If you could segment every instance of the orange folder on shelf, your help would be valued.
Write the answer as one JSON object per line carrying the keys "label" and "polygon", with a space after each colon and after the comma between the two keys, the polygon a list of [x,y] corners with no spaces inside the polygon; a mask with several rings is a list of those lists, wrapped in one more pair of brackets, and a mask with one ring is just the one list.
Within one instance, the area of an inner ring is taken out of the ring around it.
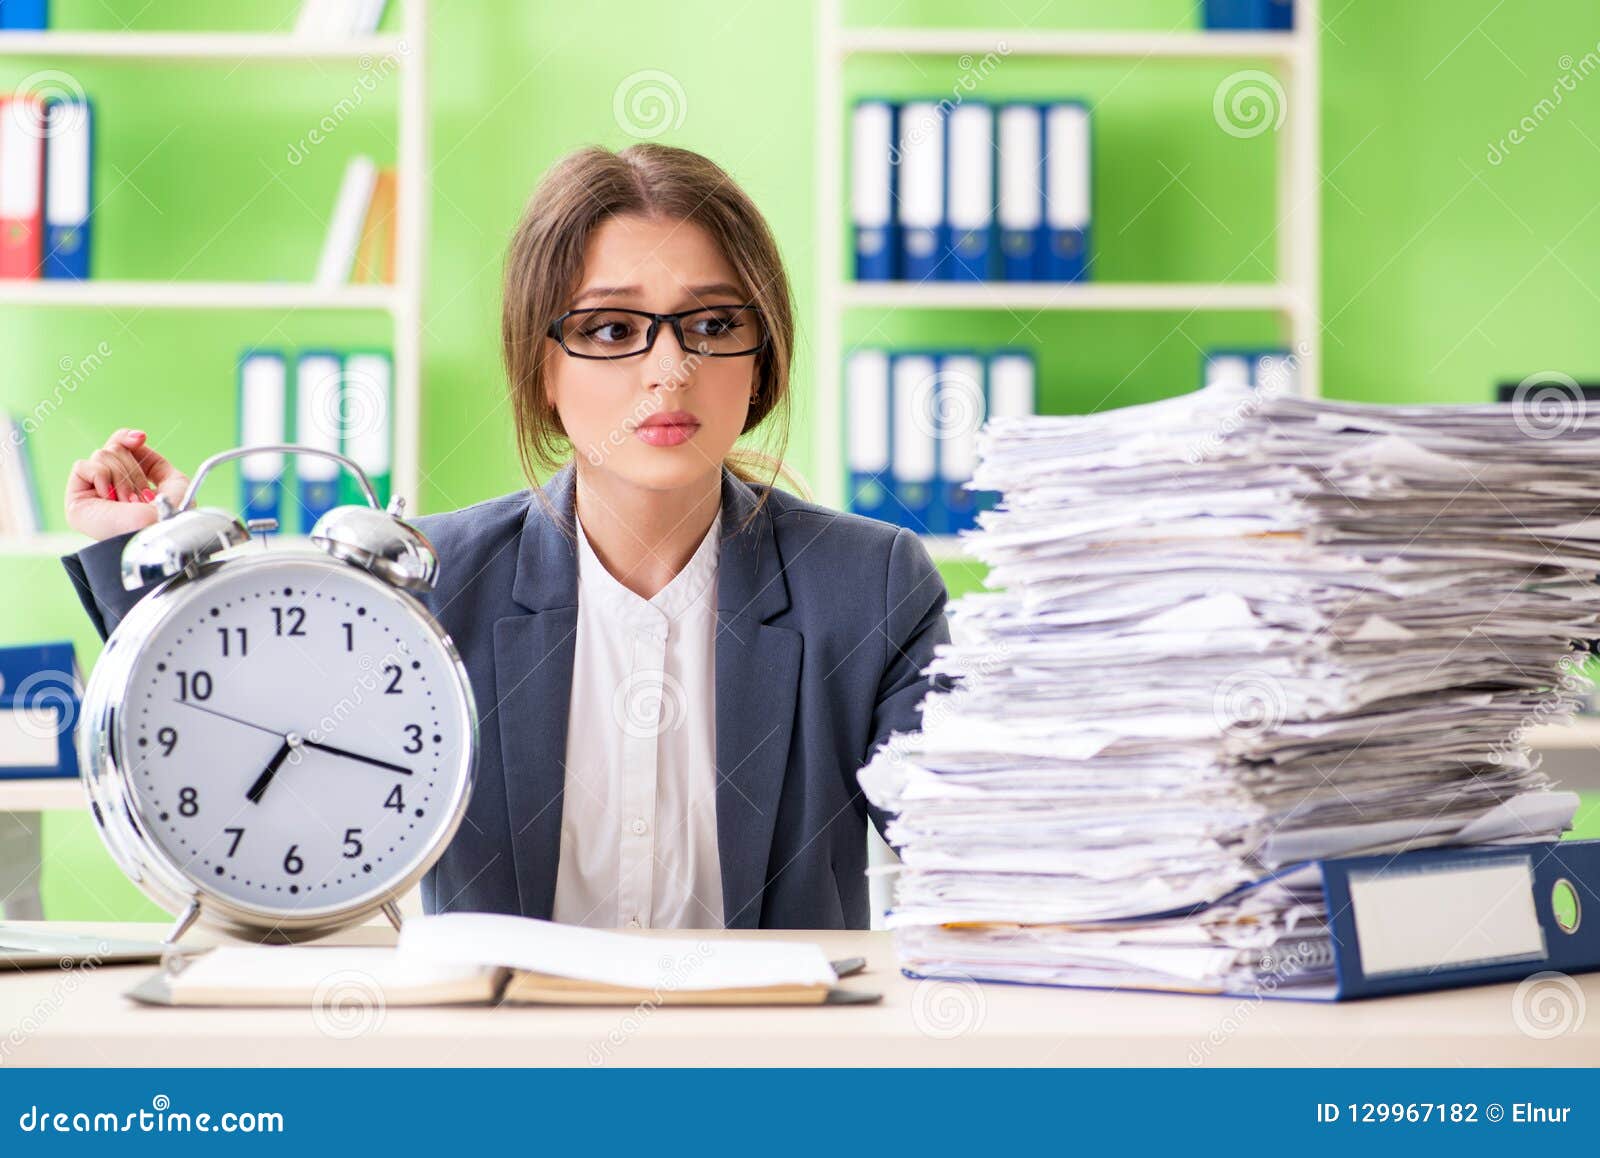
{"label": "orange folder on shelf", "polygon": [[375,182],[358,247],[353,281],[360,283],[392,283],[394,279],[394,248],[396,229],[397,175],[395,170],[387,168],[380,171]]}

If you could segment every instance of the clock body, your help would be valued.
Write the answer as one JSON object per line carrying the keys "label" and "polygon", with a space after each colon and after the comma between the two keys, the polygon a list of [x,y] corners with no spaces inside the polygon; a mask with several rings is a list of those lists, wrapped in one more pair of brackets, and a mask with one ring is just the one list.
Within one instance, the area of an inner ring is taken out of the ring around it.
{"label": "clock body", "polygon": [[324,935],[399,899],[434,864],[458,829],[472,788],[478,727],[471,682],[448,635],[418,599],[362,569],[314,549],[252,546],[165,581],[133,607],[108,641],[86,689],[77,743],[93,815],[113,858],[152,899],[177,914],[198,904],[200,920],[250,939],[293,941]]}

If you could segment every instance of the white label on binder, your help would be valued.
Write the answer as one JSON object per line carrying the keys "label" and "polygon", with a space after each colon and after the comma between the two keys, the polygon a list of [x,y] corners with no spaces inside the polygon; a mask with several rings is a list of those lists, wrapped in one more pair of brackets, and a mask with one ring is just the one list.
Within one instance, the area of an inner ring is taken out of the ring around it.
{"label": "white label on binder", "polygon": [[42,111],[38,103],[30,99],[15,98],[0,102],[0,156],[5,159],[0,168],[0,217],[30,219],[37,213],[39,206],[42,154],[41,142],[44,137]]}
{"label": "white label on binder", "polygon": [[932,481],[936,471],[936,445],[935,436],[937,376],[933,357],[920,355],[905,355],[895,359],[893,366],[894,416],[893,439],[893,476],[897,483],[923,483]]}
{"label": "white label on binder", "polygon": [[59,102],[52,105],[47,115],[49,121],[46,212],[46,219],[53,224],[75,226],[87,220],[90,214],[90,110],[87,104],[80,102]]}
{"label": "white label on binder", "polygon": [[989,368],[989,393],[988,414],[990,418],[1031,416],[1035,410],[1035,371],[1032,359],[1023,355],[1011,354],[992,357]]}
{"label": "white label on binder", "polygon": [[1256,363],[1255,382],[1256,387],[1276,395],[1296,396],[1299,392],[1294,358],[1273,354],[1259,356]]}
{"label": "white label on binder", "polygon": [[900,223],[916,228],[938,228],[943,215],[944,145],[944,124],[938,105],[925,101],[905,104],[901,109],[899,139],[900,161]]}
{"label": "white label on binder", "polygon": [[1527,856],[1476,864],[1442,866],[1414,871],[1378,871],[1349,875],[1350,894],[1364,977],[1373,977],[1436,969],[1544,958],[1547,954],[1544,935],[1534,906],[1532,866]]}
{"label": "white label on binder", "polygon": [[853,113],[852,138],[852,220],[854,224],[869,227],[885,227],[891,222],[891,166],[893,113],[889,104],[869,103],[856,106]]}
{"label": "white label on binder", "polygon": [[1039,226],[1042,216],[1041,161],[1041,137],[1038,108],[1027,105],[1012,105],[1001,108],[998,119],[1000,163],[998,216],[1003,229],[1030,230]]}
{"label": "white label on binder", "polygon": [[1085,228],[1090,222],[1090,171],[1089,114],[1085,106],[1070,104],[1052,106],[1047,113],[1047,156],[1048,222],[1053,228],[1077,230]]}
{"label": "white label on binder", "polygon": [[[247,357],[241,372],[241,438],[244,445],[284,442],[285,396],[285,364],[279,355],[258,354]],[[283,468],[283,452],[269,452],[245,456],[240,461],[241,475],[250,480],[269,480],[279,476]]]}
{"label": "white label on binder", "polygon": [[1206,365],[1206,385],[1231,388],[1247,388],[1251,386],[1251,372],[1248,359],[1241,355],[1218,355],[1208,358]]}
{"label": "white label on binder", "polygon": [[58,735],[61,729],[58,711],[48,707],[14,707],[0,709],[0,767],[54,768],[59,765]]}
{"label": "white label on binder", "polygon": [[889,356],[882,350],[861,350],[852,354],[847,363],[846,379],[847,383],[848,426],[847,437],[848,469],[853,472],[877,473],[887,469],[889,462]]}
{"label": "white label on binder", "polygon": [[[339,357],[332,354],[306,354],[299,359],[297,370],[296,443],[336,452],[340,451],[342,363]],[[331,459],[308,455],[297,458],[296,473],[301,480],[327,481],[336,477],[341,468]]]}
{"label": "white label on binder", "polygon": [[992,109],[984,104],[964,104],[951,111],[948,117],[949,139],[949,221],[952,226],[966,230],[979,229],[988,225],[994,213],[994,121]]}
{"label": "white label on binder", "polygon": [[345,425],[345,454],[371,475],[389,472],[391,432],[390,413],[392,366],[388,357],[381,354],[356,354],[345,359],[343,417]]}
{"label": "white label on binder", "polygon": [[936,410],[939,420],[939,443],[940,475],[946,482],[963,482],[971,478],[977,462],[978,432],[984,418],[984,403],[982,382],[983,368],[981,360],[975,356],[953,355],[942,359],[939,372],[939,397],[936,401]]}

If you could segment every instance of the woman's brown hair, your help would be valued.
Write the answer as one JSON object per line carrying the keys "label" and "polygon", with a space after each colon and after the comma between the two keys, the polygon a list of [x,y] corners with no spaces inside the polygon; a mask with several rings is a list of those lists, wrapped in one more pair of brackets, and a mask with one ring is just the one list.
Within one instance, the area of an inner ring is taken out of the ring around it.
{"label": "woman's brown hair", "polygon": [[502,322],[503,351],[522,467],[531,483],[542,469],[559,467],[572,448],[546,390],[546,358],[561,351],[546,335],[551,322],[564,312],[583,275],[586,250],[593,232],[610,217],[633,214],[694,222],[707,232],[732,265],[764,319],[770,342],[757,356],[754,399],[742,433],[748,433],[772,415],[771,452],[736,451],[726,465],[747,482],[772,483],[779,474],[788,429],[790,373],[795,339],[791,289],[775,240],[755,204],[724,170],[706,157],[688,150],[645,142],[617,152],[598,147],[586,147],[569,154],[542,178],[517,227],[506,260]]}

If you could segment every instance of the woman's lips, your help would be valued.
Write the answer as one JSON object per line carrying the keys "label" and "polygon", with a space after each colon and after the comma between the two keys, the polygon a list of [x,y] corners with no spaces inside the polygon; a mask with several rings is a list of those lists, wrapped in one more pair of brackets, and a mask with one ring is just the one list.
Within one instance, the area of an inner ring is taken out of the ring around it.
{"label": "woman's lips", "polygon": [[683,444],[693,437],[700,427],[699,421],[687,413],[653,415],[642,422],[634,429],[637,438],[649,445],[659,447],[670,447]]}

